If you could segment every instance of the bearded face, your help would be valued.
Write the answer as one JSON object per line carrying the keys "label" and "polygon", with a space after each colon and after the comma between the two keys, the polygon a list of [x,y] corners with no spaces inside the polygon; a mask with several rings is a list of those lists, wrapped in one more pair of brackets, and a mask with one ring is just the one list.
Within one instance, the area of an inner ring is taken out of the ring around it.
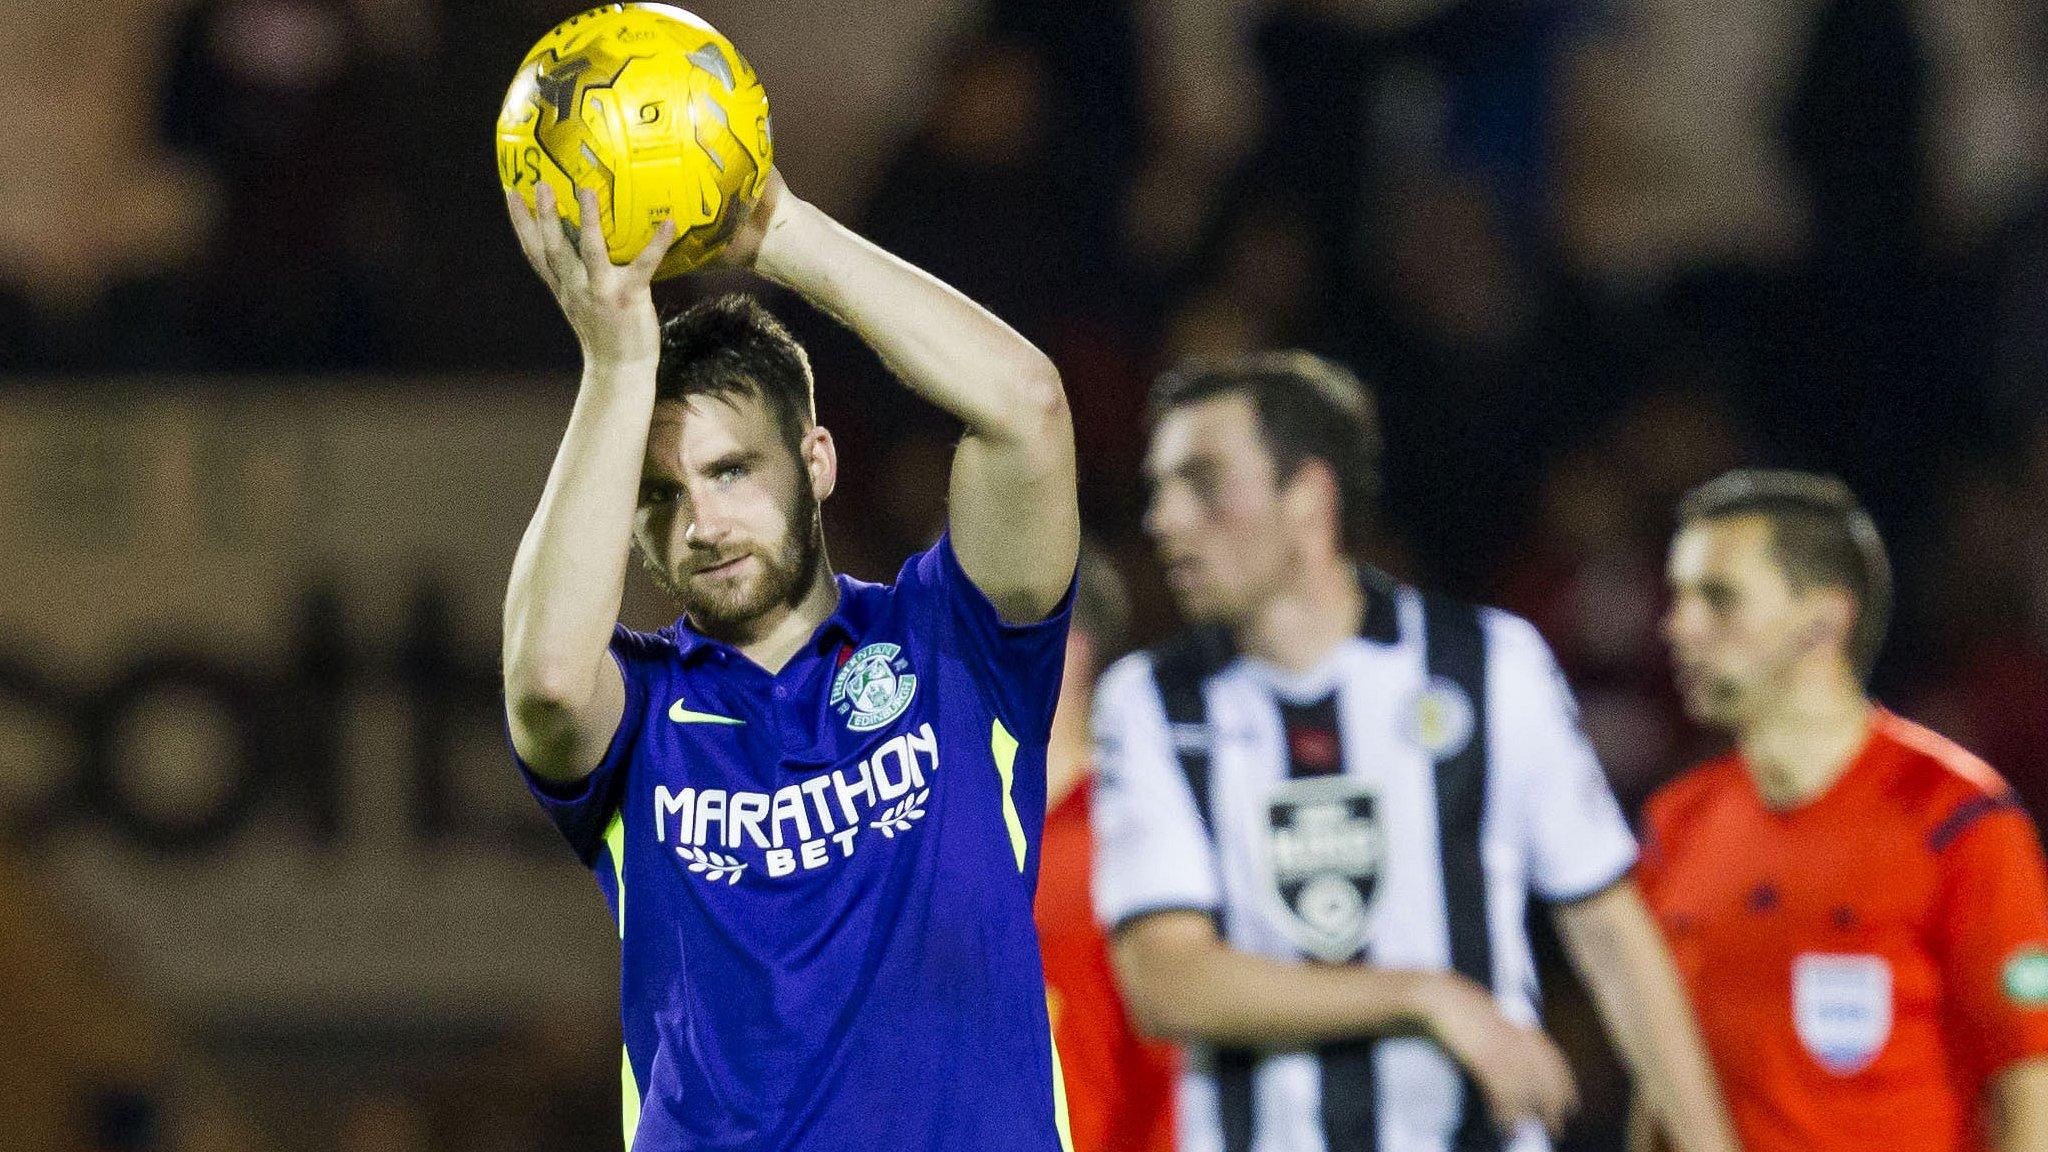
{"label": "bearded face", "polygon": [[635,540],[641,559],[655,583],[671,596],[697,629],[720,639],[750,636],[764,619],[799,603],[816,582],[824,560],[820,502],[802,458],[791,451],[772,413],[754,397],[696,397],[658,404],[651,425],[635,525]]}
{"label": "bearded face", "polygon": [[749,625],[776,610],[795,606],[810,588],[818,572],[823,552],[819,506],[807,487],[797,489],[786,512],[783,529],[774,539],[727,543],[725,547],[708,547],[689,542],[679,562],[661,560],[643,543],[638,552],[653,581],[676,601],[681,611],[706,635],[720,636],[749,633]]}

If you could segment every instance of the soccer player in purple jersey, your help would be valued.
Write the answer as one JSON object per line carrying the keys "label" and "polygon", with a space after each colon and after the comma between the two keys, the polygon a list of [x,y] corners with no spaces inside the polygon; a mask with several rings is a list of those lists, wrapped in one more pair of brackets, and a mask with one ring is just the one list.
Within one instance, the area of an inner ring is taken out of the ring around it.
{"label": "soccer player in purple jersey", "polygon": [[[792,289],[857,333],[907,386],[966,426],[952,465],[948,534],[883,586],[832,574],[819,516],[840,468],[832,436],[815,421],[809,361],[787,332],[749,297],[723,297],[662,321],[648,286],[673,233],[667,226],[631,264],[609,263],[594,194],[581,191],[581,238],[573,244],[544,185],[535,210],[508,201],[524,254],[555,295],[583,348],[583,379],[558,455],[511,572],[504,621],[504,677],[511,742],[531,788],[612,901],[621,934],[626,1136],[635,1152],[713,1150],[1057,1152],[1068,1143],[1032,916],[1047,737],[1058,688],[1078,539],[1073,433],[1057,370],[1033,345],[958,293],[843,229],[775,177],[722,259]],[[646,635],[616,625],[630,552],[636,551],[682,612],[675,624]]]}

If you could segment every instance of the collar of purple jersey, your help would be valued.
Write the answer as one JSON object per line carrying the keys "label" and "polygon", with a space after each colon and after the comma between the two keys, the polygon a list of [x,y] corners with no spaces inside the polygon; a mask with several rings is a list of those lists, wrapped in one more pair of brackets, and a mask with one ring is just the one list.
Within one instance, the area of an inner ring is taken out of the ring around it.
{"label": "collar of purple jersey", "polygon": [[[824,656],[836,652],[842,661],[872,626],[886,596],[886,589],[882,586],[861,581],[842,573],[834,577],[839,590],[839,601],[833,612],[815,630],[805,652],[813,656]],[[721,652],[739,657],[738,650],[721,641],[698,632],[684,616],[660,630],[659,634],[674,642],[679,657],[686,662],[700,660]]]}

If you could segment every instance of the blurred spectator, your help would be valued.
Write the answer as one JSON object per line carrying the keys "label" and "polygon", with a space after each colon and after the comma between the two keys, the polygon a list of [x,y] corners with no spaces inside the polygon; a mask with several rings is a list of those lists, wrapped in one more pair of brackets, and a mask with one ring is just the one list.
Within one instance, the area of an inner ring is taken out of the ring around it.
{"label": "blurred spectator", "polygon": [[[405,362],[436,371],[574,372],[576,345],[546,289],[524,264],[506,218],[502,189],[494,169],[492,128],[518,64],[547,28],[576,9],[550,0],[353,0],[358,4],[430,4],[408,21],[368,21],[372,30],[395,24],[413,30],[402,41],[425,57],[415,62],[392,50],[383,56],[407,93],[404,112],[380,132],[389,177],[399,183],[407,210],[388,224],[400,232],[405,275],[385,285],[403,309],[400,340]],[[688,283],[664,287],[664,298],[689,289]]]}
{"label": "blurred spectator", "polygon": [[338,1152],[433,1152],[435,1146],[431,1139],[426,1118],[417,1104],[400,1093],[366,1095],[350,1102],[345,1108],[339,1125]]}
{"label": "blurred spectator", "polygon": [[[882,166],[860,228],[865,235],[965,292],[1040,344],[1062,367],[1074,412],[1087,502],[1097,514],[1128,513],[1121,481],[1135,464],[1143,387],[1143,361],[1132,335],[1142,327],[1143,308],[1123,287],[1124,261],[1116,241],[1115,212],[1130,165],[1133,128],[1116,120],[1133,112],[1119,44],[1091,41],[1088,29],[1115,40],[1122,22],[1114,3],[1087,7],[1078,23],[1018,0],[999,6],[988,30],[961,37],[939,68],[925,119]],[[1094,116],[1108,118],[1083,133],[1075,125]]]}
{"label": "blurred spectator", "polygon": [[1189,358],[1216,361],[1234,358],[1255,350],[1312,343],[1322,334],[1332,296],[1331,254],[1320,243],[1306,214],[1282,196],[1257,201],[1230,220],[1197,270],[1192,286],[1168,317],[1162,337],[1161,360],[1170,365]]}
{"label": "blurred spectator", "polygon": [[1033,44],[1042,67],[1043,87],[1040,101],[1048,164],[1061,175],[1085,230],[1088,249],[1100,257],[1117,252],[1121,245],[1121,207],[1126,186],[1140,161],[1145,142],[1140,87],[1137,22],[1130,0],[989,0],[987,24],[1001,36]]}
{"label": "blurred spectator", "polygon": [[1511,237],[1501,207],[1473,181],[1438,175],[1411,177],[1387,202],[1382,279],[1371,299],[1374,325],[1353,321],[1356,359],[1382,374],[1389,456],[1388,519],[1438,580],[1468,591],[1475,588],[1517,529],[1542,455],[1572,384],[1536,337],[1548,309],[1548,293]]}
{"label": "blurred spectator", "polygon": [[222,212],[202,262],[189,275],[155,287],[155,309],[116,308],[110,320],[131,320],[141,331],[116,323],[110,337],[118,361],[124,341],[143,341],[133,366],[163,361],[168,351],[147,328],[151,324],[183,327],[189,364],[232,369],[295,369],[356,367],[386,363],[395,353],[395,268],[406,210],[394,168],[394,130],[406,115],[406,93],[361,11],[347,0],[203,0],[188,11],[176,37],[159,108],[164,141],[208,165],[222,189]]}
{"label": "blurred spectator", "polygon": [[860,229],[875,242],[950,283],[1029,335],[1040,335],[1068,314],[1099,302],[1102,253],[1090,251],[1083,203],[1067,181],[1087,175],[1059,171],[1049,146],[1051,76],[1039,46],[1018,37],[969,37],[957,43],[940,63],[927,119],[883,166]]}
{"label": "blurred spectator", "polygon": [[1932,564],[1910,590],[1928,607],[1927,634],[1938,639],[1931,652],[1932,675],[1907,696],[1908,711],[1934,725],[1947,725],[1957,741],[1992,764],[2011,783],[2034,813],[2048,812],[2048,666],[2048,571],[2041,558],[2048,553],[2048,535],[2038,511],[2048,493],[2039,476],[2018,477],[1979,462],[1956,467],[1938,507],[1943,528]]}
{"label": "blurred spectator", "polygon": [[1987,296],[1978,322],[1965,330],[1982,342],[1987,363],[1987,399],[1995,426],[2027,427],[2048,421],[2048,195],[2038,194],[2023,214],[1988,238],[1982,253]]}
{"label": "blurred spectator", "polygon": [[1565,457],[1550,471],[1539,495],[1534,525],[1502,579],[1498,601],[1532,621],[1546,637],[1577,690],[1584,725],[1624,803],[1641,799],[1678,761],[1680,719],[1661,670],[1664,664],[1655,625],[1661,603],[1662,561],[1650,525],[1639,521],[1643,503],[1627,484],[1616,455],[1605,445],[1594,445]]}
{"label": "blurred spectator", "polygon": [[174,0],[116,0],[87,6],[64,0],[17,0],[0,9],[0,42],[14,59],[35,61],[0,78],[0,96],[15,113],[20,129],[9,134],[10,179],[0,182],[0,370],[46,369],[71,360],[72,331],[105,287],[112,281],[178,263],[197,250],[213,211],[209,182],[197,166],[183,162],[154,141],[147,95]]}
{"label": "blurred spectator", "polygon": [[1577,691],[1583,724],[1624,804],[1632,807],[1697,752],[1669,681],[1668,664],[1658,628],[1664,602],[1664,554],[1668,515],[1676,494],[1751,457],[1728,411],[1715,400],[1695,394],[1671,393],[1647,398],[1596,440],[1562,457],[1549,469],[1538,496],[1533,524],[1498,581],[1498,602],[1531,620],[1545,636]]}
{"label": "blurred spectator", "polygon": [[1556,128],[1560,166],[1553,188],[1556,233],[1567,263],[1589,279],[1625,285],[1656,284],[1687,265],[1774,264],[1790,255],[1802,233],[1798,202],[1777,140],[1775,119],[1806,18],[1801,5],[1760,4],[1704,9],[1694,5],[1633,0],[1615,5],[1600,34],[1575,43],[1561,70]]}
{"label": "blurred spectator", "polygon": [[1798,339],[1802,389],[1783,392],[1773,417],[1799,426],[1811,445],[1873,503],[1886,508],[1919,481],[1911,466],[1956,407],[1953,398],[1929,396],[1924,371],[1934,365],[1929,330],[1913,323],[1929,292],[1926,140],[1929,84],[1925,50],[1902,0],[1829,0],[1812,28],[1786,104],[1784,132],[1792,169],[1809,204],[1811,231],[1801,291],[1805,307],[1787,321]]}
{"label": "blurred spectator", "polygon": [[2026,208],[2039,191],[2048,156],[2048,26],[2039,5],[2028,0],[1922,0],[1910,10],[1924,37],[1929,73],[1929,110],[1933,129],[1927,133],[1928,199],[1937,242],[1957,252],[1981,241]]}

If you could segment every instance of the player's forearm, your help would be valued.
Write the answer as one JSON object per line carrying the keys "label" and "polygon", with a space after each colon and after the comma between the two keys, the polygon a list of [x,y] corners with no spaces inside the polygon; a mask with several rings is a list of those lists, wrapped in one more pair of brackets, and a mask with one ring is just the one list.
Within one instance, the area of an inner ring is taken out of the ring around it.
{"label": "player's forearm", "polygon": [[2011,1065],[1995,1079],[1992,1095],[1993,1130],[1996,1148],[2001,1152],[2048,1152],[2048,1058],[2036,1058]]}
{"label": "player's forearm", "polygon": [[655,369],[650,361],[631,364],[587,363],[578,397],[538,506],[519,547],[508,585],[504,622],[504,671],[511,701],[570,702],[589,686],[604,656],[621,605],[643,456],[654,401]]}
{"label": "player's forearm", "polygon": [[1625,881],[1596,896],[1559,909],[1557,917],[1561,937],[1594,998],[1610,1032],[1636,1076],[1643,1099],[1680,1152],[1735,1152],[1738,1147],[1695,1017],[1656,926],[1632,883]]}
{"label": "player's forearm", "polygon": [[1212,948],[1190,949],[1171,956],[1134,957],[1120,944],[1116,967],[1128,1002],[1141,1029],[1165,1039],[1225,1046],[1289,1047],[1371,1035],[1424,1032],[1427,1028],[1426,974],[1353,966],[1311,966],[1283,964],[1237,951],[1219,943]]}
{"label": "player's forearm", "polygon": [[1626,1126],[1624,1145],[1626,1152],[1663,1152],[1658,1121],[1651,1111],[1649,1104],[1638,1092],[1631,1098]]}
{"label": "player's forearm", "polygon": [[859,335],[902,382],[925,399],[962,421],[970,435],[1005,443],[1030,444],[1044,440],[1068,419],[1058,372],[1046,356],[1005,323],[940,280],[855,235],[806,202],[788,196],[778,207],[753,265],[758,273],[796,291]]}

